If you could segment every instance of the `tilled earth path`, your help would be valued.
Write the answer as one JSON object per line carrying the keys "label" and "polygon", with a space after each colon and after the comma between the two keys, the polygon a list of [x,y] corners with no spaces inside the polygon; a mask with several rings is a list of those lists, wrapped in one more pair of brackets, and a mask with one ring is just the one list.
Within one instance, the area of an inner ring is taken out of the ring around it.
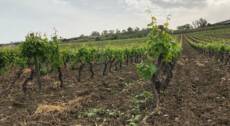
{"label": "tilled earth path", "polygon": [[152,126],[230,126],[230,66],[222,65],[215,60],[211,59],[206,56],[201,54],[196,50],[191,47],[185,40],[183,43],[183,52],[181,57],[178,61],[174,72],[174,76],[168,88],[162,93],[161,98],[161,114],[152,116],[149,121]]}

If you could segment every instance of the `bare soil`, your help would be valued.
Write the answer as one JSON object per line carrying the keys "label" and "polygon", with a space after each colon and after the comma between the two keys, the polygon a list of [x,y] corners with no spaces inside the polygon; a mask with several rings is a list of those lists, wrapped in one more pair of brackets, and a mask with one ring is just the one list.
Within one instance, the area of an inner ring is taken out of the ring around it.
{"label": "bare soil", "polygon": [[[82,82],[78,82],[76,78],[77,71],[69,70],[64,70],[64,79],[65,87],[62,89],[58,88],[57,76],[53,75],[46,76],[42,78],[43,88],[41,92],[37,91],[37,85],[31,82],[28,87],[28,92],[26,95],[22,93],[21,88],[23,77],[18,80],[12,89],[0,96],[0,126],[95,126],[99,125],[104,126],[124,126],[129,124],[129,120],[132,116],[134,107],[133,102],[134,97],[144,91],[152,91],[152,85],[145,81],[139,79],[136,73],[135,65],[124,66],[122,70],[114,71],[106,76],[102,76],[102,70],[100,65],[96,67],[95,77],[91,80],[90,75],[87,69],[84,70]],[[151,116],[147,121],[150,126],[230,126],[230,66],[224,65],[215,60],[202,55],[192,48],[184,41],[184,49],[182,54],[177,63],[174,72],[174,76],[167,89],[161,93],[161,113]],[[11,83],[15,76],[13,71],[0,77],[0,92],[4,91]],[[154,101],[150,104],[146,104],[142,109],[142,117],[153,111],[154,106]],[[100,114],[90,117],[85,115],[86,112],[90,113],[93,109],[109,111],[108,113]]]}
{"label": "bare soil", "polygon": [[195,50],[189,46],[185,41],[184,43],[184,49],[181,57],[178,61],[174,72],[174,76],[169,86],[163,93],[161,99],[161,104],[162,114],[153,116],[149,120],[150,124],[156,126],[230,126],[230,66],[222,65],[215,60],[211,59],[206,56],[200,54]]}

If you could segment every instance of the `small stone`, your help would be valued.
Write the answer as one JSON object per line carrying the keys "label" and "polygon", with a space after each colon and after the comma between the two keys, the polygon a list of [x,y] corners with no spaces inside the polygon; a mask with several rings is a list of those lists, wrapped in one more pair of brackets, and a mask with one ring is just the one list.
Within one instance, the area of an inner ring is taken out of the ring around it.
{"label": "small stone", "polygon": [[195,81],[199,81],[199,77],[195,77],[194,80]]}
{"label": "small stone", "polygon": [[179,122],[179,118],[177,116],[175,119],[176,122]]}
{"label": "small stone", "polygon": [[1,122],[3,122],[7,120],[7,118],[4,118],[0,119]]}
{"label": "small stone", "polygon": [[8,109],[12,109],[13,107],[12,106],[8,106]]}
{"label": "small stone", "polygon": [[178,63],[178,65],[184,66],[184,63],[180,61],[176,62]]}
{"label": "small stone", "polygon": [[162,116],[167,117],[170,115],[166,114]]}
{"label": "small stone", "polygon": [[226,80],[226,78],[224,77],[222,77],[221,80]]}
{"label": "small stone", "polygon": [[210,122],[213,120],[209,119],[206,121]]}
{"label": "small stone", "polygon": [[188,121],[185,122],[186,125],[190,125],[190,122]]}
{"label": "small stone", "polygon": [[196,65],[200,67],[204,67],[205,65],[199,62],[197,62]]}

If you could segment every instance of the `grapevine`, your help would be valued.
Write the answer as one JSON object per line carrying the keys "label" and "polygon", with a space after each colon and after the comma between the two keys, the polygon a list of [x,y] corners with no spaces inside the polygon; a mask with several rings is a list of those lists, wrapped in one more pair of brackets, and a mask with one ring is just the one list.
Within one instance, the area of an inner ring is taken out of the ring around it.
{"label": "grapevine", "polygon": [[[180,54],[181,50],[181,44],[178,42],[176,40],[172,35],[167,32],[168,22],[167,22],[163,25],[158,26],[156,22],[156,18],[152,16],[152,21],[150,25],[151,31],[149,35],[148,45],[147,48],[147,52],[146,50],[147,57],[142,63],[137,65],[137,71],[141,77],[142,77],[147,80],[151,80],[156,98],[156,108],[155,110],[159,111],[159,105],[160,101],[159,96],[160,98],[160,89],[167,86],[169,82],[172,77],[172,71],[174,67],[177,58]],[[143,119],[145,120],[149,117],[147,117]]]}

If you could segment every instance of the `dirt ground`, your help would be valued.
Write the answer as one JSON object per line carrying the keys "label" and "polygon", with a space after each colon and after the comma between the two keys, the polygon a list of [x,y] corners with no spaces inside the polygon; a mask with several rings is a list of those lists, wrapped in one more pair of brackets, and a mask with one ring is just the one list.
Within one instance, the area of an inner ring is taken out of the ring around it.
{"label": "dirt ground", "polygon": [[153,116],[149,120],[153,126],[159,126],[230,126],[230,66],[222,65],[215,60],[211,59],[206,56],[200,54],[190,46],[184,42],[184,49],[181,57],[178,61],[174,72],[174,76],[168,88],[163,92],[163,96],[161,98],[161,105],[162,113],[161,115]]}
{"label": "dirt ground", "polygon": [[[152,88],[150,83],[139,79],[136,73],[135,65],[124,66],[121,71],[114,71],[106,76],[102,76],[100,67],[96,67],[97,71],[96,76],[91,80],[87,68],[83,74],[84,78],[81,83],[76,80],[76,75],[77,71],[64,70],[64,80],[65,86],[63,90],[59,88],[54,75],[43,77],[42,82],[44,86],[41,92],[36,91],[37,87],[32,81],[28,87],[28,92],[26,95],[21,92],[22,77],[12,89],[0,96],[0,126],[122,126],[129,125],[134,126],[143,124],[138,124],[142,117],[151,112],[154,107],[154,95],[152,101],[147,101],[147,96],[150,100],[152,96],[146,95],[145,100],[134,100],[146,91],[151,92]],[[150,126],[230,126],[230,66],[224,65],[199,53],[184,42],[184,50],[176,65],[174,72],[174,76],[167,89],[161,95],[161,113],[151,116],[147,121]],[[15,75],[12,72],[0,77],[0,93],[10,85]]]}

